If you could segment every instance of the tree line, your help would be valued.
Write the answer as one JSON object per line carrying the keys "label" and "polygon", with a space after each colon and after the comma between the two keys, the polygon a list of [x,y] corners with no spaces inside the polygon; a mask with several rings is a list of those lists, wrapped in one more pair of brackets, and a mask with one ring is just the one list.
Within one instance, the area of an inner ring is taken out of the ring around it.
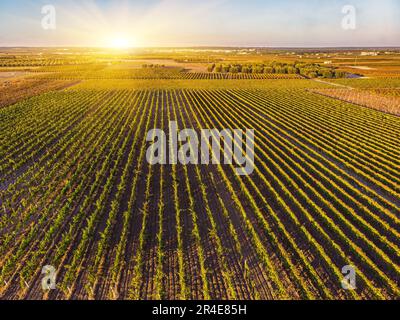
{"label": "tree line", "polygon": [[338,70],[333,67],[328,67],[317,64],[310,64],[298,62],[293,63],[271,62],[270,63],[252,64],[212,64],[208,66],[208,72],[225,73],[244,73],[263,74],[261,73],[270,74],[298,74],[310,78],[326,78],[330,79],[337,78],[344,78],[348,75],[346,72]]}
{"label": "tree line", "polygon": [[165,65],[163,64],[143,64],[142,67],[143,69],[154,68],[165,68]]}

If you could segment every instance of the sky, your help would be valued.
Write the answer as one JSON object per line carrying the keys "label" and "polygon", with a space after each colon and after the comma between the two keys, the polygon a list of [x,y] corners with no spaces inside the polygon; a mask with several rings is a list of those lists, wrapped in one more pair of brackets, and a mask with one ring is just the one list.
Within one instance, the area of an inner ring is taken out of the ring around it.
{"label": "sky", "polygon": [[[123,45],[147,47],[208,46],[228,46],[299,47],[400,46],[400,0],[80,0],[0,0],[0,47],[11,46],[101,46]],[[41,12],[43,5],[53,5],[56,11],[56,29],[46,31],[42,26],[42,19],[46,16]],[[342,10],[345,5],[352,5],[356,10],[356,29],[346,30],[342,28],[342,21],[345,16]]]}

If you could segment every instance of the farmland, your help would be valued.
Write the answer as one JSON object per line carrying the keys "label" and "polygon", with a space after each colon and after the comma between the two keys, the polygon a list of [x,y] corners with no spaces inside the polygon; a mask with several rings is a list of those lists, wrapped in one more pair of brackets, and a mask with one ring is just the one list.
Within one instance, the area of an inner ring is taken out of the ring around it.
{"label": "farmland", "polygon": [[[400,295],[400,120],[397,112],[376,107],[384,97],[398,108],[398,89],[400,78],[337,79],[331,80],[310,79],[296,74],[257,73],[187,72],[187,65],[143,68],[123,57],[104,63],[104,53],[91,56],[73,55],[69,58],[23,56],[3,62],[4,72],[13,67],[25,68],[26,75],[9,80],[0,90],[0,297],[6,299],[287,299],[398,299]],[[167,131],[170,121],[176,121],[179,128],[255,129],[255,170],[250,176],[237,176],[233,164],[181,165],[150,165],[146,158],[148,131],[159,128]],[[41,287],[42,269],[47,264],[57,269],[57,289],[44,292]],[[357,270],[357,290],[342,289],[342,267],[352,265]],[[210,54],[196,52],[184,59],[192,64],[197,60],[202,67],[207,64]],[[148,59],[170,59],[180,62],[181,57],[152,52]],[[215,62],[220,58],[236,63],[240,57],[215,53]],[[353,97],[355,92],[362,92],[368,104]],[[267,55],[267,61],[280,60],[280,53]],[[129,59],[143,61],[144,53]],[[246,60],[259,62],[260,57],[250,57]]]}
{"label": "farmland", "polygon": [[385,112],[397,115],[400,115],[400,100],[398,97],[398,90],[396,89],[357,90],[353,89],[322,89],[320,90],[314,90],[314,92],[323,95],[359,105],[379,110]]}

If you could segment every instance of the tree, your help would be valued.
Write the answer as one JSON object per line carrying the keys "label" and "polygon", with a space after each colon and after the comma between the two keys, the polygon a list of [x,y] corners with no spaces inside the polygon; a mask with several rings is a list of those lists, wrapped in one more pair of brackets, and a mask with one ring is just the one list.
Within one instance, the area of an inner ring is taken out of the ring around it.
{"label": "tree", "polygon": [[274,72],[274,68],[270,66],[266,67],[264,67],[263,72],[266,74],[273,74]]}
{"label": "tree", "polygon": [[293,66],[288,66],[287,69],[287,73],[290,74],[298,74],[300,72],[299,69],[298,69]]}
{"label": "tree", "polygon": [[261,65],[257,65],[257,66],[253,68],[253,73],[254,73],[258,74],[263,73],[264,67]]}
{"label": "tree", "polygon": [[346,73],[346,72],[338,70],[336,70],[335,73],[335,78],[345,78],[347,74]]}
{"label": "tree", "polygon": [[277,64],[274,68],[275,72],[273,73],[281,74],[282,72],[282,68],[278,65]]}
{"label": "tree", "polygon": [[308,76],[310,78],[318,78],[318,73],[314,71],[311,71],[307,73],[306,76]]}
{"label": "tree", "polygon": [[231,66],[229,65],[224,65],[222,69],[222,72],[227,73],[231,72],[230,71]]}
{"label": "tree", "polygon": [[332,71],[328,70],[324,70],[323,72],[322,70],[322,77],[325,78],[330,79],[334,78],[334,73]]}

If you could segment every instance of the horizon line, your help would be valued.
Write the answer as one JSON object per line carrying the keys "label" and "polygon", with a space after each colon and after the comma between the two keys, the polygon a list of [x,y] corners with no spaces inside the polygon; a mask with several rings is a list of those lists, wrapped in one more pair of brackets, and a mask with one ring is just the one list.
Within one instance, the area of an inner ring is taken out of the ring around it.
{"label": "horizon line", "polygon": [[133,49],[182,49],[203,48],[207,48],[224,49],[228,48],[235,49],[233,48],[254,49],[367,49],[365,48],[374,49],[400,49],[400,45],[366,46],[368,45],[352,46],[252,46],[240,45],[236,46],[232,45],[225,45],[217,46],[213,45],[181,46],[135,46],[118,49],[110,47],[104,46],[92,46],[70,45],[59,45],[41,46],[7,45],[0,45],[0,49],[11,48],[54,48],[52,49],[61,48],[65,49],[68,48],[80,48],[103,49],[107,49],[117,51],[121,51]]}

